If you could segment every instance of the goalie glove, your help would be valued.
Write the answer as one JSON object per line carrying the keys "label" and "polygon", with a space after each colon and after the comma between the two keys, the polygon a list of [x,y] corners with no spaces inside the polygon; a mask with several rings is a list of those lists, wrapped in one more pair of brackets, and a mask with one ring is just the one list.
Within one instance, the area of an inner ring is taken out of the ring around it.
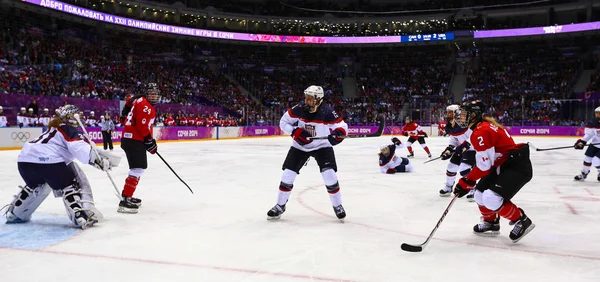
{"label": "goalie glove", "polygon": [[455,150],[455,146],[451,145],[448,145],[445,150],[442,152],[441,157],[442,160],[446,160],[450,158],[453,154]]}
{"label": "goalie glove", "polygon": [[91,150],[90,153],[90,160],[89,164],[98,169],[103,171],[107,171],[111,169],[111,166],[110,161],[108,158],[100,156],[98,157],[94,151],[95,150]]}
{"label": "goalie glove", "polygon": [[574,144],[574,148],[577,150],[582,150],[585,146],[587,142],[580,139]]}

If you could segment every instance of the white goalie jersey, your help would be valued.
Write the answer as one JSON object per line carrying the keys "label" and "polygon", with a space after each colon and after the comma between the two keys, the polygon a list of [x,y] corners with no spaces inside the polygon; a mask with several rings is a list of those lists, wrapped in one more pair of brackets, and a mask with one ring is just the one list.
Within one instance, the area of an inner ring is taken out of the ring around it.
{"label": "white goalie jersey", "polygon": [[36,139],[27,143],[25,143],[18,157],[18,162],[41,163],[45,163],[49,164],[62,162],[69,163],[76,159],[85,164],[90,163],[90,157],[91,149],[90,145],[76,128],[64,124],[57,128],[51,128],[45,132]]}
{"label": "white goalie jersey", "polygon": [[[348,125],[337,114],[331,106],[324,104],[319,107],[318,111],[314,113],[310,113],[303,108],[304,103],[300,103],[287,111],[282,117],[280,121],[280,126],[281,130],[290,135],[295,128],[300,127],[311,134],[311,136],[326,136],[330,134],[333,129],[341,128],[346,132],[348,132]],[[292,147],[296,148],[302,151],[308,152],[327,147],[333,147],[327,139],[322,140],[315,140],[303,146],[294,141],[293,142]]]}

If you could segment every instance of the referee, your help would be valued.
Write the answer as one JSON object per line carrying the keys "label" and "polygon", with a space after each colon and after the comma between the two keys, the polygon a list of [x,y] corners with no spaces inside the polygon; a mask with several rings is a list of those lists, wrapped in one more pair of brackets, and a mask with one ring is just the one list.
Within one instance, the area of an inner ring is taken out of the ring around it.
{"label": "referee", "polygon": [[110,149],[110,151],[113,151],[113,146],[111,134],[114,130],[115,126],[108,113],[106,113],[105,116],[101,116],[101,130],[103,138],[103,142],[104,150],[107,150],[107,144]]}

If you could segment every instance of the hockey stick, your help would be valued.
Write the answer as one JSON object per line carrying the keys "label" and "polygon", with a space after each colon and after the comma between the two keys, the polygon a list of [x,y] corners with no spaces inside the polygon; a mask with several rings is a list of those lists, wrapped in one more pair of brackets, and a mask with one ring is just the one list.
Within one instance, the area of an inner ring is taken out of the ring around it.
{"label": "hockey stick", "polygon": [[438,157],[425,161],[424,164],[437,160],[442,158],[442,156],[441,156],[439,157]]}
{"label": "hockey stick", "polygon": [[439,220],[436,225],[427,238],[422,244],[417,245],[413,245],[405,243],[401,244],[401,249],[408,252],[419,252],[423,251],[423,250],[429,242],[439,227],[447,214],[454,203],[458,196],[459,195],[455,195],[452,199]]}
{"label": "hockey stick", "polygon": [[[537,151],[546,151],[563,149],[574,148],[574,145],[557,147],[545,148],[538,148],[531,143],[528,142],[528,146],[529,145]],[[594,143],[592,144],[587,144],[583,146],[587,146],[600,145],[600,143]]]}
{"label": "hockey stick", "polygon": [[166,161],[157,151],[156,154],[156,155],[160,156],[159,157],[165,164],[174,174],[190,191],[193,195],[194,194],[193,190],[190,187],[186,182],[182,180],[179,176]]}
{"label": "hockey stick", "polygon": [[[357,134],[353,135],[337,136],[337,138],[357,138],[374,137],[378,137],[382,135],[384,130],[385,124],[385,119],[381,117],[378,130],[374,133],[370,134]],[[306,139],[313,140],[317,140],[328,139],[329,136],[317,136],[315,137],[309,137]]]}
{"label": "hockey stick", "polygon": [[[84,133],[84,136],[90,141],[92,141],[88,133],[80,119],[79,115],[74,113],[73,117],[77,120],[78,124],[82,129]],[[109,172],[105,171],[113,186],[115,191],[115,194],[121,202],[123,200],[116,185]],[[101,159],[96,147],[94,145],[90,144],[91,148],[94,152],[97,158]]]}

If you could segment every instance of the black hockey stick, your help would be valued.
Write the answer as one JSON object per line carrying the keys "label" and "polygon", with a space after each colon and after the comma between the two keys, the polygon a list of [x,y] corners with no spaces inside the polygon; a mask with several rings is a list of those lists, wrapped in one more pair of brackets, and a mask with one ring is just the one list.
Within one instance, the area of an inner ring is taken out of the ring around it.
{"label": "black hockey stick", "polygon": [[193,195],[194,193],[193,191],[186,182],[181,179],[178,175],[165,160],[157,151],[156,154],[156,155],[160,156],[159,157],[166,165],[175,175],[190,191]]}
{"label": "black hockey stick", "polygon": [[441,224],[447,214],[454,203],[458,196],[459,195],[455,195],[452,199],[436,225],[427,238],[422,244],[417,245],[413,245],[405,243],[401,244],[401,249],[408,252],[421,252],[429,242]]}
{"label": "black hockey stick", "polygon": [[[528,142],[529,145],[537,151],[546,151],[563,149],[574,148],[574,145],[557,147],[545,148],[538,148],[531,143]],[[587,146],[600,145],[600,143],[594,143],[592,144],[587,144],[583,146]]]}
{"label": "black hockey stick", "polygon": [[437,157],[426,161],[425,160],[424,164],[437,160],[442,158],[442,156]]}
{"label": "black hockey stick", "polygon": [[[374,137],[378,137],[382,135],[385,127],[385,119],[381,117],[378,130],[374,133],[370,134],[356,134],[352,135],[338,136],[338,138],[357,138]],[[318,136],[314,137],[308,137],[309,140],[317,140],[328,139],[328,136]]]}

